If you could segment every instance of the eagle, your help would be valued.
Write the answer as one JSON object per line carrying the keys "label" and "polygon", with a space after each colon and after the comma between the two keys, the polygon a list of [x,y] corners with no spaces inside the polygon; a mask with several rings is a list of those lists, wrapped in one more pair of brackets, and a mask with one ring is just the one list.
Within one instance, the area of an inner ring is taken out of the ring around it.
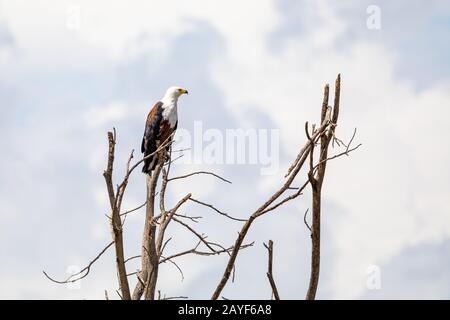
{"label": "eagle", "polygon": [[177,103],[180,96],[184,94],[188,94],[188,90],[177,86],[169,87],[161,100],[156,102],[148,114],[146,121],[144,133],[141,146],[141,151],[144,155],[145,161],[141,172],[151,175],[151,173],[155,168],[158,162],[158,154],[152,155],[164,142],[171,140],[173,134],[177,128],[178,121],[177,110]]}

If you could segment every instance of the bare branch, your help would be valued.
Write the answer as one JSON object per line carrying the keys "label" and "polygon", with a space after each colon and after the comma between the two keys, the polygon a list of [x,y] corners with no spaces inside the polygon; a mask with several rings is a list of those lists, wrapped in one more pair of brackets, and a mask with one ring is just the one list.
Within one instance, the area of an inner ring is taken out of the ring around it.
{"label": "bare branch", "polygon": [[161,254],[163,253],[165,248],[167,245],[172,239],[173,238],[170,238],[166,240],[162,246],[161,251],[160,255]]}
{"label": "bare branch", "polygon": [[197,203],[210,208],[212,209],[221,215],[222,215],[232,220],[239,221],[246,221],[246,219],[242,219],[233,217],[226,213],[221,211],[212,205],[198,200],[191,197],[189,200],[193,202]]}
{"label": "bare branch", "polygon": [[[166,214],[167,213],[165,207],[165,194],[168,181],[168,171],[166,171],[163,167],[162,172],[162,180],[160,198],[160,211],[162,216],[164,221],[164,217]],[[170,164],[169,162],[168,168],[170,171]]]}
{"label": "bare branch", "polygon": [[171,152],[182,152],[187,151],[193,149],[191,148],[185,148],[181,149],[174,150]]}
{"label": "bare branch", "polygon": [[[311,184],[312,190],[312,215],[311,238],[312,243],[311,258],[311,268],[310,279],[308,289],[306,296],[306,300],[314,300],[316,295],[318,285],[320,269],[320,256],[321,202],[321,190],[324,179],[327,162],[328,147],[331,139],[333,137],[335,128],[337,124],[339,112],[340,88],[340,73],[337,77],[335,85],[335,94],[333,112],[331,124],[329,127],[329,132],[321,137],[320,154],[320,159],[315,178],[313,179]],[[328,99],[328,89],[326,86],[324,94],[324,100],[323,106],[328,103],[325,99]]]}
{"label": "bare branch", "polygon": [[162,251],[162,244],[164,237],[165,231],[168,225],[173,218],[173,216],[182,204],[184,204],[191,196],[190,192],[178,202],[173,209],[170,210],[165,217],[165,219],[163,216],[163,221],[160,225],[157,241],[156,239],[156,249],[158,253],[159,257],[161,255]]}
{"label": "bare branch", "polygon": [[126,211],[125,212],[120,214],[122,216],[123,216],[136,211],[142,208],[146,205],[147,202],[145,201],[144,203],[138,206],[133,209]]}
{"label": "bare branch", "polygon": [[176,213],[173,215],[179,218],[189,219],[190,220],[195,223],[198,223],[198,220],[204,218],[201,216],[189,216],[185,214],[181,215],[182,214],[176,214]]}
{"label": "bare branch", "polygon": [[324,90],[324,94],[322,106],[321,113],[321,125],[325,120],[328,107],[329,95],[329,84],[326,84]]}
{"label": "bare branch", "polygon": [[[108,140],[109,144],[107,168],[104,172],[104,176],[109,196],[111,209],[111,218],[110,223],[112,236],[116,254],[116,265],[119,283],[122,293],[122,297],[127,300],[131,300],[131,297],[124,258],[124,253],[122,229],[122,223],[120,215],[120,206],[127,183],[127,178],[122,182],[116,193],[114,193],[112,178],[116,138],[116,133],[114,128],[114,133],[108,132]],[[129,159],[127,163],[127,169],[133,156],[133,152],[131,152]]]}
{"label": "bare branch", "polygon": [[129,258],[126,259],[125,262],[126,263],[130,261],[141,257],[141,255],[136,255],[134,256],[133,256]]}
{"label": "bare branch", "polygon": [[302,195],[302,192],[308,184],[309,181],[308,181],[304,183],[303,186],[297,189],[297,192],[293,193],[292,195],[288,196],[276,204],[262,211],[262,214],[264,214],[277,208],[287,202],[294,199],[300,195]]}
{"label": "bare branch", "polygon": [[53,282],[60,284],[71,283],[78,281],[86,277],[90,272],[92,265],[110,248],[114,243],[114,241],[112,241],[102,249],[98,255],[92,260],[90,261],[88,265],[78,272],[69,276],[67,279],[60,281],[51,278],[44,270],[43,273],[47,278]]}
{"label": "bare branch", "polygon": [[308,208],[305,212],[303,219],[304,223],[311,233],[311,230],[312,232],[311,228],[308,223],[307,220],[306,220],[309,209]]}
{"label": "bare branch", "polygon": [[160,260],[160,264],[165,262],[168,260],[182,256],[193,253],[194,253],[198,252],[196,250],[201,243],[201,241],[199,241],[196,246],[192,249],[191,249],[174,254],[168,257],[161,257],[164,258]]}
{"label": "bare branch", "polygon": [[[218,255],[224,253],[230,253],[233,249],[235,247],[231,247],[220,250],[217,250],[213,252],[197,251],[198,246],[203,242],[199,241],[196,246],[192,249],[191,249],[174,254],[165,258],[161,259],[160,263],[163,263],[167,261],[165,260],[170,260],[176,258],[186,255],[191,254],[203,256],[207,256]],[[254,242],[247,244],[241,246],[239,250],[241,250],[250,247],[254,245]]]}
{"label": "bare branch", "polygon": [[275,299],[276,300],[280,300],[280,299],[277,287],[273,277],[273,241],[269,239],[268,245],[264,244],[264,245],[268,251],[268,269],[267,276],[272,289],[272,293]]}
{"label": "bare branch", "polygon": [[[184,274],[182,270],[178,265],[178,264],[170,259],[164,259],[164,263],[167,262],[169,262],[173,264],[178,270],[181,276],[181,280],[183,283],[184,279]],[[161,257],[163,257],[162,255]],[[161,265],[161,262],[160,263]]]}
{"label": "bare branch", "polygon": [[183,179],[194,175],[201,174],[211,175],[227,183],[231,184],[232,182],[214,173],[207,171],[198,171],[192,173],[180,176],[170,178],[168,181],[178,180],[179,179]]}
{"label": "bare branch", "polygon": [[311,140],[311,137],[309,131],[309,125],[307,120],[305,123],[305,133],[306,135],[308,140]]}
{"label": "bare branch", "polygon": [[186,296],[176,296],[172,297],[165,297],[159,300],[168,300],[183,299],[188,299],[188,297]]}
{"label": "bare branch", "polygon": [[173,159],[170,159],[165,166],[167,165],[168,166],[175,162],[176,161],[182,158],[183,156],[184,158],[184,154],[182,154],[177,157]]}
{"label": "bare branch", "polygon": [[215,252],[217,251],[213,248],[212,247],[209,242],[205,240],[205,238],[196,231],[194,229],[184,222],[174,217],[172,217],[172,219],[183,226],[192,233],[209,249],[213,252]]}
{"label": "bare branch", "polygon": [[[306,157],[309,153],[311,146],[311,145],[316,143],[317,139],[321,137],[324,133],[328,126],[328,121],[325,121],[313,134],[303,148],[301,149],[296,158],[289,168],[285,176],[285,178],[289,177],[294,172],[294,169],[301,167]],[[298,174],[298,170],[296,170]]]}
{"label": "bare branch", "polygon": [[141,271],[139,275],[143,280],[137,283],[132,296],[133,300],[139,300],[145,292],[145,299],[153,299],[154,297],[156,282],[158,271],[158,255],[156,247],[156,229],[155,220],[154,205],[157,181],[161,171],[163,162],[164,160],[161,154],[158,154],[158,163],[151,176],[149,175],[146,176],[147,193],[146,203],[147,201],[146,209],[146,213],[141,253],[142,257],[141,262]]}
{"label": "bare branch", "polygon": [[330,157],[323,159],[314,166],[314,169],[318,168],[318,167],[324,163],[329,161],[340,157],[344,155],[348,156],[349,154],[350,153],[358,149],[358,148],[363,145],[360,143],[356,146],[351,148],[352,141],[353,141],[356,134],[356,128],[355,128],[351,139],[347,145],[343,145],[346,146],[346,147],[345,151],[342,152]]}

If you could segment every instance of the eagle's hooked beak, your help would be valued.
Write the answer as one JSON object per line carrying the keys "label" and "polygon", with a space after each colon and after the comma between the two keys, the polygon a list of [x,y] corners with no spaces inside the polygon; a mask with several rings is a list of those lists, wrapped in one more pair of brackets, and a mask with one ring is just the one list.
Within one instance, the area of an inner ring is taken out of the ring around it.
{"label": "eagle's hooked beak", "polygon": [[182,88],[178,88],[179,95],[186,94],[188,94],[188,91],[186,89]]}
{"label": "eagle's hooked beak", "polygon": [[179,87],[178,87],[177,91],[178,89],[178,94],[180,95],[184,94],[188,94],[188,91],[186,89]]}

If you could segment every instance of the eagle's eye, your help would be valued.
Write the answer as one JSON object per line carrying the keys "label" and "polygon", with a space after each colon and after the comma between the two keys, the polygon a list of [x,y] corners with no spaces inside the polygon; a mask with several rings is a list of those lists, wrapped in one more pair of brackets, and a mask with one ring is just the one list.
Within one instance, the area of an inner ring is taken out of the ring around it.
{"label": "eagle's eye", "polygon": [[183,93],[183,89],[179,88],[178,91],[179,93]]}

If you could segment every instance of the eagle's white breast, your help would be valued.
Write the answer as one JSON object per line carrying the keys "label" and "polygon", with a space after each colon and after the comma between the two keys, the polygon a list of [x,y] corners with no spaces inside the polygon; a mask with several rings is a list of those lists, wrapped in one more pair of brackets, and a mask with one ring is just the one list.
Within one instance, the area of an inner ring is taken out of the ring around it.
{"label": "eagle's white breast", "polygon": [[171,101],[167,103],[163,101],[163,107],[162,105],[163,110],[162,115],[163,119],[169,122],[170,127],[173,128],[176,124],[178,120],[177,115],[177,105],[176,101]]}

